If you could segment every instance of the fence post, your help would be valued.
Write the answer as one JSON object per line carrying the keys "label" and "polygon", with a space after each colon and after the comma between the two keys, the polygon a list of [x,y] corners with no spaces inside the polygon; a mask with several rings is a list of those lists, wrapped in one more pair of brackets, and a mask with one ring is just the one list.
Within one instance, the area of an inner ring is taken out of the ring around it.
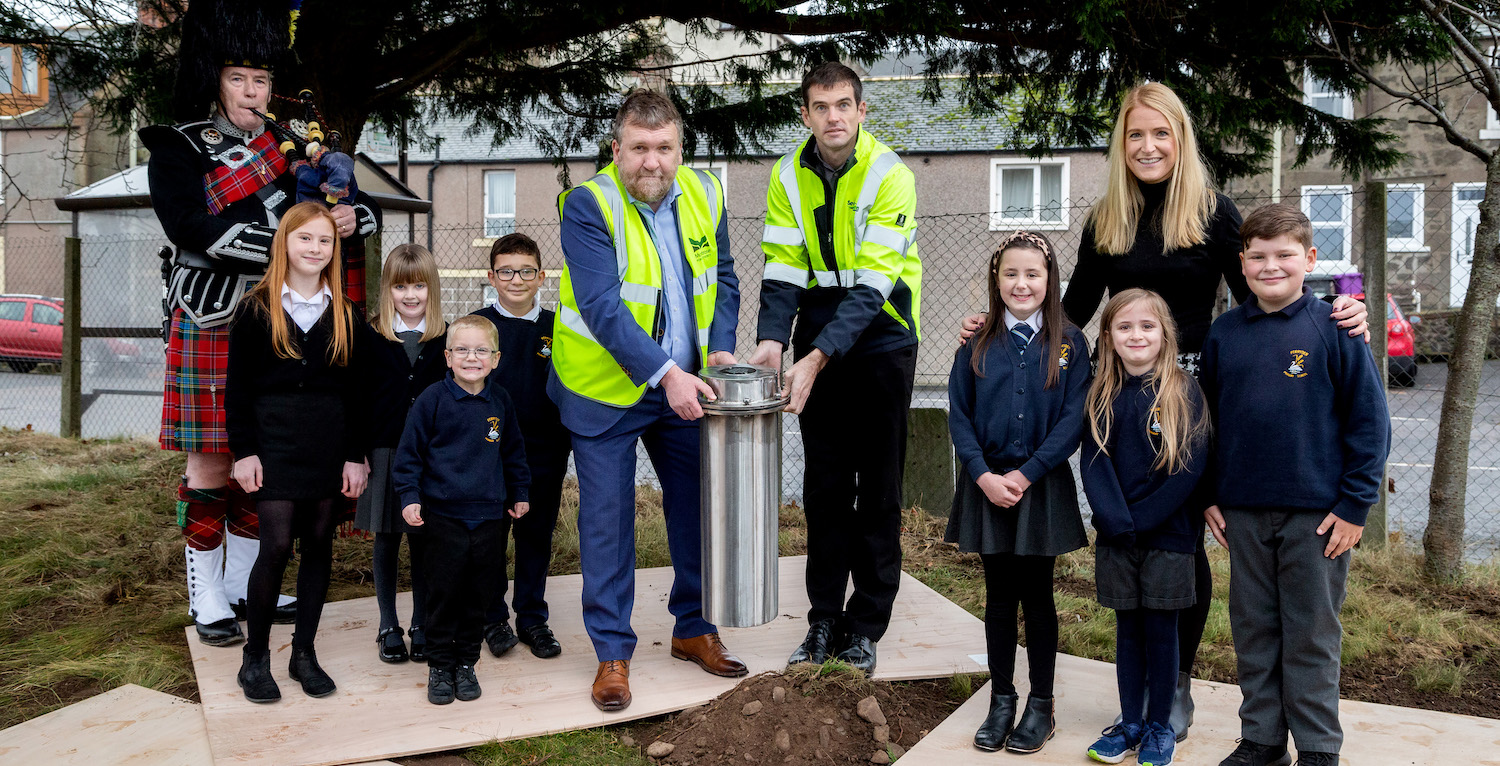
{"label": "fence post", "polygon": [[63,295],[63,336],[61,361],[60,410],[60,432],[63,437],[76,438],[81,437],[82,398],[81,400],[81,240],[76,237],[67,237],[64,242]]}
{"label": "fence post", "polygon": [[366,317],[367,321],[374,318],[380,304],[387,297],[379,295],[379,291],[381,280],[382,258],[382,232],[378,229],[365,239],[365,266],[364,270],[366,303]]}
{"label": "fence post", "polygon": [[[1370,347],[1383,388],[1388,383],[1387,287],[1387,203],[1386,184],[1382,182],[1369,182],[1365,184],[1365,197],[1363,231],[1363,276],[1370,333]],[[1389,471],[1388,466],[1382,476],[1378,500],[1370,511],[1366,526],[1378,532],[1365,538],[1375,548],[1384,548],[1388,535],[1386,477]]]}

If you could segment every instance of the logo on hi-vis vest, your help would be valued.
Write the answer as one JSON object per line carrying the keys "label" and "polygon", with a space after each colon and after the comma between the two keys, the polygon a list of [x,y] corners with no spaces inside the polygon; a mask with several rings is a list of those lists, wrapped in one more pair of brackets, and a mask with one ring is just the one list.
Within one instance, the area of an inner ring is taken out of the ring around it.
{"label": "logo on hi-vis vest", "polygon": [[552,347],[552,339],[547,336],[540,337],[541,347],[537,354],[538,357],[549,358],[552,354],[551,345]]}
{"label": "logo on hi-vis vest", "polygon": [[489,429],[486,435],[486,441],[491,443],[498,442],[500,438],[499,426],[500,424],[500,419],[496,417],[488,417],[487,421]]}
{"label": "logo on hi-vis vest", "polygon": [[700,239],[689,237],[688,241],[692,248],[694,254],[703,249],[709,246],[710,240],[709,236],[705,236]]}
{"label": "logo on hi-vis vest", "polygon": [[1065,369],[1069,366],[1070,344],[1064,344],[1060,347],[1058,364],[1060,368]]}
{"label": "logo on hi-vis vest", "polygon": [[1302,350],[1291,350],[1291,362],[1288,368],[1283,372],[1287,377],[1298,378],[1306,376],[1305,365],[1309,352]]}

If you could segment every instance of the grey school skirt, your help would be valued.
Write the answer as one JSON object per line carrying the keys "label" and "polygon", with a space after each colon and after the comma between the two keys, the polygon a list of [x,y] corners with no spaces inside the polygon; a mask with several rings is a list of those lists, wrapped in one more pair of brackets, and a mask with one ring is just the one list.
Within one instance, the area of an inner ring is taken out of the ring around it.
{"label": "grey school skirt", "polygon": [[1077,498],[1077,487],[1069,464],[1064,462],[1031,485],[1016,505],[1010,508],[1002,508],[992,504],[974,481],[965,474],[958,480],[945,538],[947,542],[957,543],[960,551],[987,554],[1007,553],[1016,555],[1057,556],[1086,547],[1088,543]]}

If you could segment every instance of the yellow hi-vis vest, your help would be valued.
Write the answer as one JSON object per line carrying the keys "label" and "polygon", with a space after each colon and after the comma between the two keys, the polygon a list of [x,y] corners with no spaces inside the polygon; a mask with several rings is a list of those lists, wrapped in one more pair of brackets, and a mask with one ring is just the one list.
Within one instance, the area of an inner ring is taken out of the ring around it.
{"label": "yellow hi-vis vest", "polygon": [[[614,244],[621,300],[642,330],[659,342],[664,331],[665,311],[662,298],[663,278],[660,256],[641,214],[626,201],[618,168],[611,163],[590,180],[562,192],[557,203],[560,216],[567,196],[580,188],[594,195]],[[642,398],[647,386],[634,384],[627,372],[593,336],[578,308],[569,266],[565,263],[560,282],[559,306],[552,348],[552,365],[562,385],[577,395],[612,406],[630,407]],[[710,327],[714,316],[718,284],[717,230],[723,213],[722,192],[718,179],[709,172],[679,166],[675,179],[681,191],[675,214],[682,239],[682,250],[690,267],[691,301],[696,323],[700,364],[707,360]]]}
{"label": "yellow hi-vis vest", "polygon": [[[879,291],[886,300],[882,310],[919,338],[918,323],[922,267],[916,243],[915,196],[914,177],[895,152],[861,129],[856,144],[853,166],[839,179],[831,212],[834,254],[822,254],[814,211],[825,204],[825,186],[818,174],[800,163],[811,137],[776,162],[767,194],[767,210],[761,245],[766,258],[764,279],[789,283],[804,288],[869,286]],[[898,305],[891,300],[896,292]]]}

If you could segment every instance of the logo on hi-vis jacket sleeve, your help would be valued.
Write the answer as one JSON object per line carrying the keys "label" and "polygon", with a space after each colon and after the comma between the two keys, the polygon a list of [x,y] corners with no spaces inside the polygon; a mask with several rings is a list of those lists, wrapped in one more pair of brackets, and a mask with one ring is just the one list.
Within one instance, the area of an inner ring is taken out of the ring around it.
{"label": "logo on hi-vis jacket sleeve", "polygon": [[1060,368],[1065,369],[1068,367],[1071,348],[1069,344],[1063,344],[1060,348],[1058,364]]}
{"label": "logo on hi-vis jacket sleeve", "polygon": [[689,237],[688,241],[692,248],[694,254],[709,246],[710,240],[709,236],[705,236],[700,239]]}
{"label": "logo on hi-vis jacket sleeve", "polygon": [[1287,377],[1298,378],[1304,377],[1308,374],[1305,369],[1306,360],[1309,352],[1302,350],[1291,350],[1291,362],[1288,368],[1283,372]]}
{"label": "logo on hi-vis jacket sleeve", "polygon": [[489,429],[486,435],[486,441],[491,443],[498,442],[500,438],[499,425],[500,427],[500,419],[497,417],[488,417],[487,421]]}

